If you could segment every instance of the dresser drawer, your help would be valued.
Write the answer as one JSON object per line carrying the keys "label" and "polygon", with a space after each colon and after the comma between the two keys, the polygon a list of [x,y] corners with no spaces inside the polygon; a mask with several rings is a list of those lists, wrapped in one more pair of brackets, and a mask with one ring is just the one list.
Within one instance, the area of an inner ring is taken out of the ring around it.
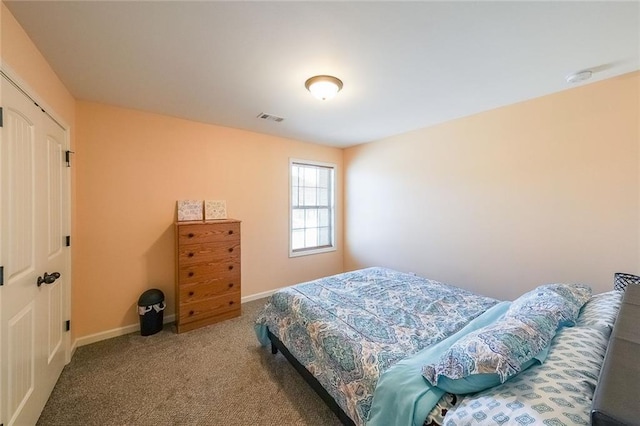
{"label": "dresser drawer", "polygon": [[240,241],[240,223],[236,222],[224,223],[206,223],[186,225],[182,225],[178,226],[177,237],[179,245],[188,244],[204,243],[228,241]]}
{"label": "dresser drawer", "polygon": [[179,299],[181,304],[188,304],[205,299],[216,297],[231,293],[235,293],[239,291],[240,287],[239,275],[239,276],[226,278],[226,279],[217,277],[210,280],[180,286],[179,291]]}
{"label": "dresser drawer", "polygon": [[181,285],[200,282],[218,277],[227,277],[237,275],[239,281],[240,271],[240,256],[236,256],[221,260],[215,260],[208,262],[203,262],[195,264],[178,265],[178,284]]}
{"label": "dresser drawer", "polygon": [[236,292],[191,303],[180,303],[179,308],[179,321],[181,325],[193,321],[198,321],[207,318],[214,317],[232,311],[241,310],[241,305],[240,303],[241,299],[240,292]]}
{"label": "dresser drawer", "polygon": [[194,264],[216,260],[233,259],[240,256],[240,240],[238,239],[235,241],[227,241],[206,243],[180,245],[177,251],[178,261],[180,265]]}

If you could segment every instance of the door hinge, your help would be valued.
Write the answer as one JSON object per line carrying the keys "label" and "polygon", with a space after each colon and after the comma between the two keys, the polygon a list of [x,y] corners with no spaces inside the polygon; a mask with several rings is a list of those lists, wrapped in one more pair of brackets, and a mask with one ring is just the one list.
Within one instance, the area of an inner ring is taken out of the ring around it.
{"label": "door hinge", "polygon": [[[66,320],[65,325],[65,331],[70,331],[70,320]],[[1,424],[0,426],[2,426]]]}
{"label": "door hinge", "polygon": [[65,161],[67,165],[67,167],[71,167],[71,154],[75,154],[75,152],[68,150],[65,153]]}
{"label": "door hinge", "polygon": [[[4,267],[2,266],[0,266],[0,286],[3,286],[4,284]],[[1,424],[0,426],[2,426]]]}
{"label": "door hinge", "polygon": [[71,243],[71,236],[66,236],[65,239],[65,243],[66,247],[70,247]]}
{"label": "door hinge", "polygon": [[[0,127],[3,127],[3,110],[1,106],[0,109]],[[0,426],[2,426],[1,423]]]}

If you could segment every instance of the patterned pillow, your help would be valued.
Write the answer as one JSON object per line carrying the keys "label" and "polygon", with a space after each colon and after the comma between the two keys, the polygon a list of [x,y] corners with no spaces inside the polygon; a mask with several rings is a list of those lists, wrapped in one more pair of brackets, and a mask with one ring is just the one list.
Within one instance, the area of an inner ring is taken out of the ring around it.
{"label": "patterned pillow", "polygon": [[444,419],[444,426],[475,425],[539,424],[565,426],[590,424],[589,416],[593,394],[608,342],[608,338],[596,329],[579,326],[560,330],[551,344],[548,358],[543,365],[536,365],[503,384],[466,397],[455,406],[450,408]]}
{"label": "patterned pillow", "polygon": [[614,273],[614,290],[616,290],[624,292],[629,284],[633,284],[637,285],[640,284],[640,277],[632,274],[624,273]]}
{"label": "patterned pillow", "polygon": [[546,350],[558,329],[567,324],[573,325],[581,307],[589,297],[591,292],[588,287],[571,285],[553,285],[541,287],[524,295],[513,303],[503,317],[492,324],[470,333],[454,343],[440,358],[435,364],[430,364],[423,367],[423,375],[431,384],[448,392],[461,394],[475,392],[497,385],[533,365],[537,360],[543,362],[546,355]]}
{"label": "patterned pillow", "polygon": [[583,307],[576,323],[577,326],[584,326],[597,329],[605,333],[607,337],[610,335],[616,320],[624,292],[613,290],[611,291],[594,295]]}
{"label": "patterned pillow", "polygon": [[[534,359],[549,343],[555,332],[555,327],[550,327],[544,332],[537,331],[517,319],[512,318],[500,320],[491,325],[470,333],[453,344],[435,364],[430,364],[423,367],[423,375],[431,384],[448,392],[460,394],[475,392],[491,387],[504,382],[510,377],[531,365]],[[548,321],[542,321],[540,325],[544,328]]]}
{"label": "patterned pillow", "polygon": [[529,312],[539,312],[543,311],[549,313],[558,322],[558,326],[573,326],[582,306],[588,301],[592,293],[590,287],[579,284],[549,284],[540,286],[533,290],[524,294],[514,301],[505,316],[519,316],[523,315],[527,316]]}

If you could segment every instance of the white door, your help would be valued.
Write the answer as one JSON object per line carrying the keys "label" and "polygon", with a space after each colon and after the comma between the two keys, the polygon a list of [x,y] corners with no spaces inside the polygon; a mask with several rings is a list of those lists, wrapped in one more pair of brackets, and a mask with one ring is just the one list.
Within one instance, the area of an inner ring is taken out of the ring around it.
{"label": "white door", "polygon": [[3,284],[0,288],[0,423],[6,425],[30,425],[35,424],[65,364],[69,348],[69,340],[65,334],[65,322],[68,318],[67,298],[69,274],[69,250],[65,244],[68,233],[68,173],[65,161],[67,142],[66,132],[28,98],[0,75],[1,85],[0,89],[3,120],[0,136],[0,264],[3,268]]}

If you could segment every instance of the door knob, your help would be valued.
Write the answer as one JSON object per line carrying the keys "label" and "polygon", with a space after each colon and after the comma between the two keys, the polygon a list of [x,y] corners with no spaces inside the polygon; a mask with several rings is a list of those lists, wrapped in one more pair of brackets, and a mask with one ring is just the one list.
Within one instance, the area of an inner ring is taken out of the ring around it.
{"label": "door knob", "polygon": [[43,284],[51,284],[57,280],[61,275],[59,272],[54,272],[50,274],[49,275],[46,271],[43,276],[37,278],[37,286],[39,287]]}

